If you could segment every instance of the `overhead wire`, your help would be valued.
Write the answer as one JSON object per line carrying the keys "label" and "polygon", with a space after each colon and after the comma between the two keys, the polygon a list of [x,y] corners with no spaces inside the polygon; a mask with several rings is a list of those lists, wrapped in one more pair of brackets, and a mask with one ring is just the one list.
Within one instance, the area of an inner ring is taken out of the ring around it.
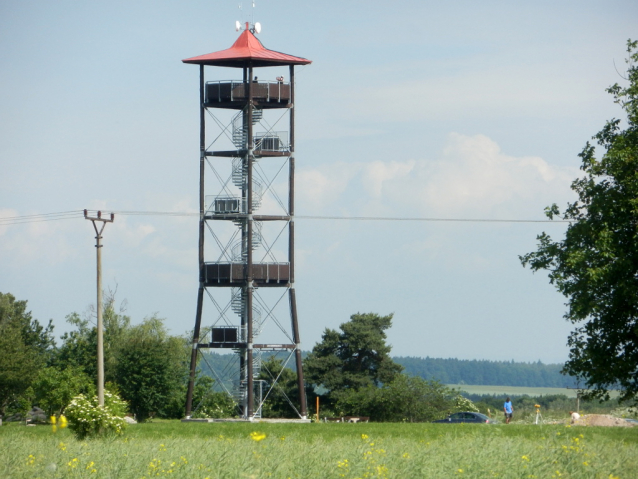
{"label": "overhead wire", "polygon": [[[313,220],[361,221],[400,221],[423,222],[451,222],[474,223],[569,223],[573,221],[560,219],[553,220],[547,219],[501,219],[479,218],[447,218],[425,217],[401,217],[379,216],[335,216],[313,215],[295,215],[294,219]],[[83,209],[63,212],[4,217],[0,217],[0,226],[47,221],[52,221],[81,218],[83,217]],[[148,211],[126,210],[109,210],[109,213],[125,216],[152,216],[185,217],[200,217],[200,212]]]}

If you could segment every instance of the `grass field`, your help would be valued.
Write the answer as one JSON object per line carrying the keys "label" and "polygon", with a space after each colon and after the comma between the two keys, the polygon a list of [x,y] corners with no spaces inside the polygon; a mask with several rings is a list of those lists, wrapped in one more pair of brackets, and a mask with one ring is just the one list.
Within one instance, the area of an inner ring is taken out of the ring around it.
{"label": "grass field", "polygon": [[[470,394],[489,395],[515,396],[516,395],[528,395],[532,397],[538,396],[555,395],[561,394],[571,398],[577,398],[577,389],[557,388],[527,387],[497,386],[479,385],[453,384],[447,384],[448,387],[461,390]],[[618,393],[612,391],[610,394],[612,398],[617,397]]]}
{"label": "grass field", "polygon": [[14,424],[0,428],[0,478],[63,478],[70,477],[123,478],[177,477],[184,478],[477,478],[638,478],[638,428],[584,428],[560,426],[500,425],[396,424],[371,423],[347,424],[183,423],[176,421],[160,421],[129,427],[123,437],[77,441],[67,429],[53,433],[49,426],[26,427]]}

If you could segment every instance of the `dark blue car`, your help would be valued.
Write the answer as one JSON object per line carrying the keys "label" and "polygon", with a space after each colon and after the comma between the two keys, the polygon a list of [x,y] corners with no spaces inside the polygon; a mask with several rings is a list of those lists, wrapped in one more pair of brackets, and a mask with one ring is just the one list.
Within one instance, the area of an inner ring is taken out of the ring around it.
{"label": "dark blue car", "polygon": [[432,422],[437,423],[479,423],[492,424],[498,422],[494,420],[483,414],[474,412],[458,412],[450,415],[445,419],[434,421]]}

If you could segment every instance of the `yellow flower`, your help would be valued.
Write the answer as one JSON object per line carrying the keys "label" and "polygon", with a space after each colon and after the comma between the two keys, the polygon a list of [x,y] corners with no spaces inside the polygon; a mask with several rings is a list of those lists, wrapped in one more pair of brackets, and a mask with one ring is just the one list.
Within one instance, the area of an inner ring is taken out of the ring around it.
{"label": "yellow flower", "polygon": [[50,418],[50,420],[51,424],[55,425],[57,419],[55,415],[52,415]]}
{"label": "yellow flower", "polygon": [[402,457],[407,459],[408,458],[410,457],[408,453],[404,453],[402,456]]}
{"label": "yellow flower", "polygon": [[66,444],[65,444],[62,442],[60,442],[58,446],[62,451],[66,451]]}
{"label": "yellow flower", "polygon": [[54,433],[57,432],[57,427],[56,425],[52,425],[52,430]]}
{"label": "yellow flower", "polygon": [[30,454],[27,458],[26,463],[28,465],[33,465],[35,462],[35,456],[34,456]]}
{"label": "yellow flower", "polygon": [[68,423],[66,417],[63,415],[61,415],[60,418],[60,428],[66,428]]}
{"label": "yellow flower", "polygon": [[166,446],[164,444],[160,444],[159,449],[161,451],[166,451]]}
{"label": "yellow flower", "polygon": [[250,438],[253,440],[258,442],[266,438],[266,435],[263,433],[257,432],[253,432],[250,434]]}
{"label": "yellow flower", "polygon": [[522,460],[527,461],[528,461],[529,463],[530,459],[528,456],[524,455],[522,456]]}
{"label": "yellow flower", "polygon": [[366,434],[361,434],[361,438],[364,440],[366,440],[370,437]]}

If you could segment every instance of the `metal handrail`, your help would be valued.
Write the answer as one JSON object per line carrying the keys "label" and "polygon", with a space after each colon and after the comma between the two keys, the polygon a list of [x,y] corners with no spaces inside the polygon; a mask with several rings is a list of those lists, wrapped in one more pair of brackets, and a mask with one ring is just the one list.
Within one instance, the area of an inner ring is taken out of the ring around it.
{"label": "metal handrail", "polygon": [[[253,89],[253,98],[258,99],[264,99],[269,102],[274,101],[281,102],[282,89],[280,88],[284,85],[290,87],[290,83],[286,83],[278,81],[259,81],[257,82],[251,82],[258,87]],[[243,93],[235,98],[235,90],[237,87],[246,85],[248,82],[229,80],[220,80],[216,81],[207,81],[206,86],[215,84],[219,85],[217,92],[217,101],[222,102],[222,85],[230,85],[229,96],[230,101],[233,101],[247,98],[247,92],[242,87]],[[271,95],[271,90],[270,85],[277,85],[276,91],[277,95]],[[206,101],[210,101],[210,97],[208,95],[208,88],[206,88]],[[261,94],[263,90],[265,94]]]}

